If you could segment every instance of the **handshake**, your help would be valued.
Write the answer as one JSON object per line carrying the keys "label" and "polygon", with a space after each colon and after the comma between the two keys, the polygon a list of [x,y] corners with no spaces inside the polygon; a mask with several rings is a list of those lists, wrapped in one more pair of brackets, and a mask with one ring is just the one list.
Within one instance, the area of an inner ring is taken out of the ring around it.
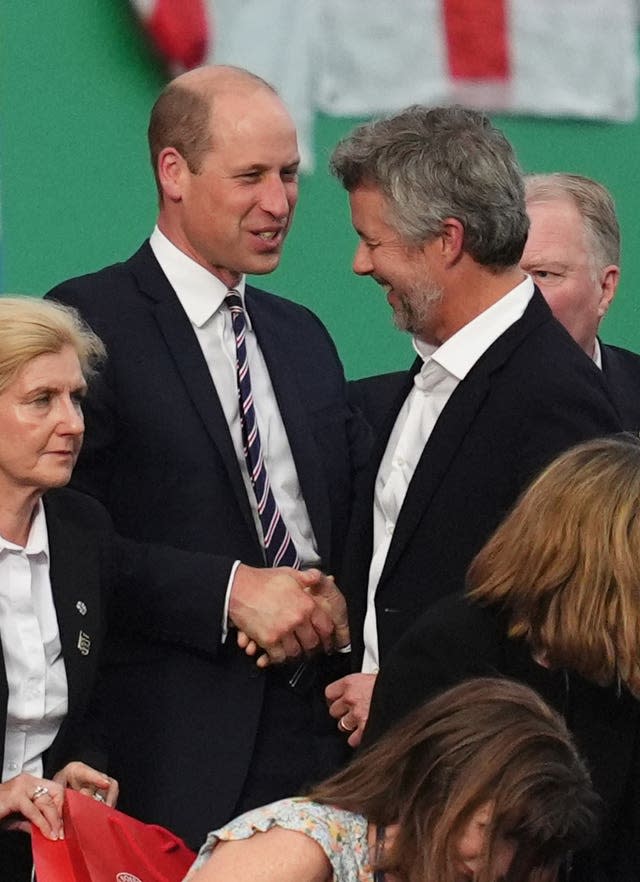
{"label": "handshake", "polygon": [[350,642],[346,602],[344,597],[331,576],[327,576],[317,569],[301,571],[288,567],[265,569],[255,568],[240,564],[235,574],[229,602],[229,619],[238,631],[238,645],[250,656],[257,656],[256,664],[260,667],[281,663],[320,651],[328,653],[347,648]]}

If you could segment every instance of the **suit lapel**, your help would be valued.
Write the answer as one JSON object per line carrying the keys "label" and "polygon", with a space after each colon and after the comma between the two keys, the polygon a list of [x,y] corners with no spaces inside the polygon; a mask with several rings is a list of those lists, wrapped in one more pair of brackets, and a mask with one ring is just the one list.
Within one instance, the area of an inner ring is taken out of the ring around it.
{"label": "suit lapel", "polygon": [[[6,726],[6,720],[8,700],[8,685],[6,675],[2,646],[0,644],[0,733],[4,733]],[[0,768],[4,760],[4,735],[0,744]]]}
{"label": "suit lapel", "polygon": [[97,543],[87,543],[86,524],[83,532],[73,519],[65,518],[54,490],[44,497],[50,553],[50,578],[67,678],[69,701],[69,709],[84,701],[86,684],[92,680],[97,663],[102,636],[104,616],[101,600],[101,580],[104,569]]}
{"label": "suit lapel", "polygon": [[407,491],[398,519],[380,580],[380,586],[398,561],[407,545],[411,540],[425,512],[431,504],[434,495],[444,479],[465,437],[470,430],[491,388],[493,374],[500,369],[526,336],[543,321],[550,320],[551,314],[537,289],[522,317],[505,331],[482,356],[456,388],[439,417],[421,456]]}
{"label": "suit lapel", "polygon": [[254,520],[224,412],[204,357],[190,322],[175,293],[161,269],[147,241],[132,259],[131,264],[141,292],[154,302],[154,316],[168,349],[185,386],[186,393],[191,399],[213,443],[218,450],[225,465],[229,480],[248,528],[257,539]]}
{"label": "suit lapel", "polygon": [[[362,536],[369,535],[371,544],[373,528],[373,509],[376,478],[394,426],[400,410],[413,386],[413,379],[420,370],[422,363],[421,358],[416,358],[408,372],[396,398],[381,424],[380,432],[376,434],[369,462],[361,479],[362,492],[357,493],[354,505],[353,524],[363,525]],[[367,566],[368,571],[371,551],[369,547]]]}
{"label": "suit lapel", "polygon": [[331,529],[330,502],[323,474],[318,464],[320,459],[315,440],[309,425],[308,412],[304,406],[291,364],[286,359],[287,346],[286,333],[278,326],[269,307],[268,299],[247,285],[246,294],[246,305],[257,340],[264,357],[292,453],[302,492],[321,557],[326,562],[331,556]]}
{"label": "suit lapel", "polygon": [[474,374],[475,369],[457,386],[442,412],[420,457],[401,508],[380,581],[392,570],[412,537],[432,499],[445,476],[476,416],[489,390],[489,377],[483,372]]}

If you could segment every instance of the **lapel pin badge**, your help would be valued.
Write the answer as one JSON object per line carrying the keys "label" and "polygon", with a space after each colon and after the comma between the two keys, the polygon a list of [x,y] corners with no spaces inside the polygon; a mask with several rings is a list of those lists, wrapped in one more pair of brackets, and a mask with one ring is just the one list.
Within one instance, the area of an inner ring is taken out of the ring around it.
{"label": "lapel pin badge", "polygon": [[77,647],[81,654],[85,656],[89,655],[91,644],[91,640],[88,634],[81,630],[78,635]]}
{"label": "lapel pin badge", "polygon": [[79,600],[76,604],[76,608],[79,613],[84,616],[87,612],[87,607],[85,603],[83,601]]}

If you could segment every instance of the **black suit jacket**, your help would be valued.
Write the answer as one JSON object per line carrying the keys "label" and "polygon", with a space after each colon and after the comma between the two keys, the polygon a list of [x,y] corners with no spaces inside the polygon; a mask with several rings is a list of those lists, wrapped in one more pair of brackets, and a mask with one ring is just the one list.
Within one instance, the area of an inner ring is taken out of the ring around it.
{"label": "black suit jacket", "polygon": [[[81,760],[101,770],[106,770],[106,758],[100,738],[98,718],[91,711],[91,698],[97,691],[98,665],[105,636],[113,577],[113,531],[105,509],[95,500],[70,490],[49,491],[44,497],[50,552],[50,579],[66,672],[68,693],[68,711],[52,744],[43,757],[44,777],[51,777],[70,761]],[[30,879],[32,862],[29,838],[25,834],[0,830],[0,878],[16,882]],[[0,766],[3,761],[8,694],[4,657],[0,647],[0,757]]]}
{"label": "black suit jacket", "polygon": [[470,677],[477,676],[507,676],[530,685],[564,716],[581,753],[587,761],[595,788],[603,800],[602,839],[590,853],[575,857],[573,878],[578,882],[636,882],[640,877],[640,704],[625,690],[599,687],[570,672],[548,670],[533,662],[530,650],[522,641],[508,639],[502,618],[489,609],[477,607],[457,595],[440,600],[422,616],[391,651],[377,679],[363,744],[370,744],[406,714],[430,697]]}
{"label": "black suit jacket", "polygon": [[[404,500],[376,592],[376,606],[380,661],[423,610],[442,596],[460,590],[468,564],[535,474],[560,452],[581,441],[621,430],[601,373],[553,317],[541,294],[536,290],[522,318],[505,331],[483,355],[450,397],[423,451]],[[357,496],[341,584],[348,591],[354,666],[358,669],[362,655],[362,628],[366,607],[367,581],[372,552],[374,482],[402,399],[400,395],[380,432]],[[418,360],[404,382],[407,395],[422,361]]]}
{"label": "black suit jacket", "polygon": [[[196,555],[182,591],[165,590],[165,572],[127,599],[118,595],[120,643],[113,656],[121,669],[114,674],[112,697],[118,697],[118,714],[111,719],[114,751],[121,757],[116,771],[122,778],[121,805],[146,820],[162,823],[198,845],[206,831],[226,821],[236,805],[252,757],[259,744],[266,676],[236,648],[234,635],[221,644],[224,595],[233,561],[263,567],[262,551],[224,414],[191,324],[147,243],[128,261],[59,285],[48,296],[75,306],[107,345],[109,361],[87,399],[85,445],[73,478],[76,485],[104,500],[119,533],[136,540],[176,546]],[[305,308],[247,285],[246,305],[270,374],[325,571],[336,574],[342,555],[351,503],[353,475],[367,454],[369,434],[346,400],[346,384],[336,350],[322,323]]]}
{"label": "black suit jacket", "polygon": [[[44,757],[44,775],[50,777],[69,761],[81,759],[99,768],[106,768],[106,759],[94,737],[96,733],[86,717],[92,692],[96,683],[99,661],[107,625],[107,609],[113,581],[112,528],[107,514],[99,503],[83,494],[64,489],[50,491],[44,497],[50,552],[50,575],[53,598],[57,617],[68,685],[68,712],[54,741]],[[8,692],[3,655],[0,651],[0,732],[5,730]],[[0,745],[0,765],[4,750],[4,737]]]}
{"label": "black suit jacket", "polygon": [[623,428],[636,434],[640,433],[640,355],[625,349],[600,342],[602,367],[610,392],[611,397],[620,415]]}

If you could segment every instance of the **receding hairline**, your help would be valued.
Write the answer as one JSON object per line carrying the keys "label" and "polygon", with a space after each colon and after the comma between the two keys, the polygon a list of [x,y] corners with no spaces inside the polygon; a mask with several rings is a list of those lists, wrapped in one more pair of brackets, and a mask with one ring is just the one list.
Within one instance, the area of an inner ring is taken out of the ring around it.
{"label": "receding hairline", "polygon": [[245,69],[228,65],[213,65],[200,67],[186,72],[177,77],[166,86],[164,91],[168,92],[174,89],[182,89],[209,101],[230,92],[251,92],[265,90],[276,96],[278,95],[277,91],[269,82]]}
{"label": "receding hairline", "polygon": [[580,174],[560,172],[526,174],[524,177],[526,206],[563,203],[573,207],[580,218],[585,235],[590,242],[589,250],[598,267],[610,264],[616,266],[620,265],[621,233],[613,196],[607,188],[597,180]]}

